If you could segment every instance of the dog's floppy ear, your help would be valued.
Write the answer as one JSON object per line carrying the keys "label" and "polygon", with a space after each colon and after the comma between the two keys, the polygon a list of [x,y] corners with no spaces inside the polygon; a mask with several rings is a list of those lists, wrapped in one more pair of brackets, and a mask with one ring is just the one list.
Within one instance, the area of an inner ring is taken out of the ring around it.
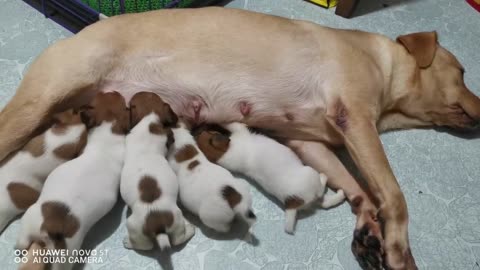
{"label": "dog's floppy ear", "polygon": [[95,126],[96,124],[96,118],[94,114],[94,107],[93,107],[89,105],[85,105],[81,107],[75,110],[77,111],[75,112],[79,113],[82,121],[85,125],[87,128],[91,128]]}
{"label": "dog's floppy ear", "polygon": [[130,125],[130,129],[132,129],[141,121],[143,116],[140,115],[139,110],[136,105],[132,104],[130,104],[129,111]]}
{"label": "dog's floppy ear", "polygon": [[421,68],[425,68],[429,67],[432,63],[436,52],[437,46],[437,34],[434,30],[433,32],[421,32],[404,35],[397,37],[397,42],[403,45],[412,56],[416,59],[417,65]]}
{"label": "dog's floppy ear", "polygon": [[162,120],[162,124],[166,127],[173,127],[177,125],[178,119],[177,115],[175,114],[169,105],[165,103],[163,107]]}
{"label": "dog's floppy ear", "polygon": [[220,150],[225,151],[228,149],[230,141],[230,138],[227,136],[217,133],[210,138],[210,144],[215,148]]}

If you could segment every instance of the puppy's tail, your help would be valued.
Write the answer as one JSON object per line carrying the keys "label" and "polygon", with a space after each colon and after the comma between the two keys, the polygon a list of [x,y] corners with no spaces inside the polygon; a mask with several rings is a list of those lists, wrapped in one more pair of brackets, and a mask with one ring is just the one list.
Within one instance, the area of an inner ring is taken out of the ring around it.
{"label": "puppy's tail", "polygon": [[171,248],[171,246],[168,235],[165,233],[161,233],[156,236],[156,240],[159,246],[162,251]]}
{"label": "puppy's tail", "polygon": [[293,208],[289,209],[286,209],[285,212],[285,232],[292,234],[294,233],[295,225],[296,221],[297,209]]}
{"label": "puppy's tail", "polygon": [[44,243],[40,243],[33,241],[29,248],[26,257],[25,255],[26,260],[21,260],[25,262],[20,265],[18,269],[21,270],[41,270],[45,269],[46,265],[43,262],[41,254],[40,250],[41,250],[45,248],[43,244]]}
{"label": "puppy's tail", "polygon": [[339,204],[343,202],[345,199],[346,198],[343,190],[339,189],[335,194],[329,195],[324,195],[321,201],[320,202],[320,206],[323,208],[330,208]]}

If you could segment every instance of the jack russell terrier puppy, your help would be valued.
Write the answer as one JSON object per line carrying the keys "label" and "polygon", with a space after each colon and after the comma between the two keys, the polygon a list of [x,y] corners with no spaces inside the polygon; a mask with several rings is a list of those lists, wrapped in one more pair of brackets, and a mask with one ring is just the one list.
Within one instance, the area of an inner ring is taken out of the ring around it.
{"label": "jack russell terrier puppy", "polygon": [[54,120],[53,125],[43,133],[34,138],[19,151],[0,164],[0,233],[6,228],[8,223],[16,216],[24,212],[38,199],[40,192],[47,177],[54,169],[63,163],[76,157],[83,149],[86,143],[87,137],[86,127],[82,122],[79,114],[73,110],[68,110],[54,116]]}
{"label": "jack russell terrier puppy", "polygon": [[[72,251],[80,248],[86,234],[95,223],[112,209],[117,200],[121,172],[124,160],[125,136],[129,128],[129,116],[124,99],[120,94],[113,92],[111,93],[99,93],[94,99],[81,113],[83,119],[91,129],[88,135],[88,142],[82,154],[77,158],[63,164],[53,171],[46,180],[45,185],[36,203],[27,210],[21,221],[22,225],[16,248],[21,249],[28,249],[32,242],[40,243],[47,249],[65,249],[70,257]],[[66,264],[53,264],[51,269],[70,269],[74,266],[67,261]]]}
{"label": "jack russell terrier puppy", "polygon": [[225,125],[226,129],[215,125],[206,125],[198,129],[195,133],[198,146],[209,160],[227,169],[244,174],[256,180],[259,185],[267,192],[273,195],[285,205],[285,215],[286,219],[285,232],[293,234],[295,225],[297,210],[307,207],[315,202],[319,202],[321,207],[328,208],[343,202],[345,198],[344,192],[339,189],[335,195],[324,195],[326,187],[327,178],[325,174],[319,173],[310,167],[304,165],[294,152],[286,146],[264,135],[252,133],[245,124],[237,123]]}
{"label": "jack russell terrier puppy", "polygon": [[180,191],[180,199],[183,205],[189,210],[199,216],[201,221],[208,227],[220,232],[229,232],[233,219],[238,216],[245,221],[251,227],[256,220],[256,217],[251,208],[252,201],[247,182],[242,179],[236,178],[227,170],[209,161],[200,150],[190,132],[186,127],[185,123],[179,122],[178,126],[172,129],[174,137],[174,141],[172,149],[169,156],[170,163],[177,175],[179,181]]}
{"label": "jack russell terrier puppy", "polygon": [[126,139],[126,151],[124,167],[122,172],[120,188],[121,196],[131,209],[132,213],[127,220],[128,235],[124,240],[124,246],[129,249],[150,250],[154,247],[152,242],[156,241],[161,249],[170,248],[170,240],[174,246],[182,244],[191,238],[195,232],[194,226],[186,222],[181,211],[177,205],[178,189],[178,183],[177,178],[166,159],[168,149],[173,142],[173,135],[168,126],[175,125],[177,121],[177,117],[170,108],[158,95],[148,92],[141,92],[134,95],[130,102],[131,130]]}

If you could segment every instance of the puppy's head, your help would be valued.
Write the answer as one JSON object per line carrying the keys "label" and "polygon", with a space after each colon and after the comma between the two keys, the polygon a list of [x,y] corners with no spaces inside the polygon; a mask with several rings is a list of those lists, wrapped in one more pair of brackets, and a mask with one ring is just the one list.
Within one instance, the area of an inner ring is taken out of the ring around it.
{"label": "puppy's head", "polygon": [[76,110],[72,109],[69,109],[69,110],[53,115],[52,120],[53,118],[53,124],[59,126],[66,126],[83,124],[80,113]]}
{"label": "puppy's head", "polygon": [[178,118],[169,105],[162,100],[159,96],[153,93],[149,92],[139,92],[133,96],[129,104],[130,110],[130,115],[131,121],[130,125],[132,129],[136,125],[146,116],[153,112],[158,115],[164,127],[171,127],[177,125]]}
{"label": "puppy's head", "polygon": [[230,133],[222,130],[223,128],[219,126],[215,125],[205,125],[196,128],[192,131],[198,146],[207,158],[209,160],[212,162],[216,162],[228,151],[230,143]]}
{"label": "puppy's head", "polygon": [[79,109],[81,118],[88,128],[92,128],[100,125],[104,122],[113,122],[112,132],[116,134],[124,134],[128,133],[129,127],[129,113],[124,98],[117,92],[109,92],[107,93],[98,93],[90,104],[83,106]]}

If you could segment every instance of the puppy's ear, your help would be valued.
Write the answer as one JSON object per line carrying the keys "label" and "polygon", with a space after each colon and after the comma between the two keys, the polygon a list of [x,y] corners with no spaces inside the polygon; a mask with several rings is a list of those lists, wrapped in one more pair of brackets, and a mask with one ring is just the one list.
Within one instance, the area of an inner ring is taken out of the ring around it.
{"label": "puppy's ear", "polygon": [[142,119],[142,116],[140,115],[139,108],[137,108],[137,106],[133,104],[130,104],[129,112],[130,124],[130,129],[134,128]]}
{"label": "puppy's ear", "polygon": [[167,127],[173,127],[177,125],[178,119],[177,115],[176,115],[168,104],[165,104],[163,107],[162,120],[164,126]]}
{"label": "puppy's ear", "polygon": [[175,140],[174,135],[171,129],[167,129],[167,140],[166,144],[167,150],[171,148],[170,147],[174,144]]}
{"label": "puppy's ear", "polygon": [[95,126],[96,124],[96,119],[94,111],[94,107],[93,107],[89,105],[85,105],[76,110],[78,114],[79,112],[81,120],[85,125],[87,128],[91,128]]}
{"label": "puppy's ear", "polygon": [[432,63],[436,52],[437,46],[437,34],[434,30],[434,32],[424,32],[414,33],[397,37],[397,42],[403,45],[412,56],[416,59],[417,65],[421,68],[425,68],[429,67]]}
{"label": "puppy's ear", "polygon": [[125,107],[120,118],[118,119],[120,128],[122,133],[126,135],[129,131],[131,126],[131,121],[130,112],[129,108]]}
{"label": "puppy's ear", "polygon": [[219,150],[225,151],[228,149],[230,141],[230,138],[224,135],[217,133],[210,138],[210,144],[215,148]]}

